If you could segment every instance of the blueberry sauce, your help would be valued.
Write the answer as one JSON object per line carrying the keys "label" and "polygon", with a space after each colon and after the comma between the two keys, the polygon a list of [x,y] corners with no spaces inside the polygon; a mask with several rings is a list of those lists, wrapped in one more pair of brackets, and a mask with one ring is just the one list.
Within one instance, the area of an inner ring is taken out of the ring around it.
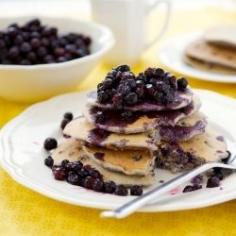
{"label": "blueberry sauce", "polygon": [[167,126],[160,126],[160,130],[159,133],[161,137],[161,139],[167,141],[174,142],[187,139],[190,138],[196,134],[199,134],[204,132],[205,130],[205,126],[206,126],[205,122],[199,121],[195,123],[195,125],[187,127],[179,126],[173,126],[175,127]]}
{"label": "blueberry sauce", "polygon": [[93,129],[92,129],[89,134],[88,137],[90,143],[96,146],[96,145],[99,146],[110,134],[110,132],[97,128]]}
{"label": "blueberry sauce", "polygon": [[96,152],[95,154],[94,152],[94,157],[99,160],[104,161],[104,159],[105,153],[101,152]]}
{"label": "blueberry sauce", "polygon": [[222,136],[218,136],[215,138],[219,141],[224,142],[224,137]]}
{"label": "blueberry sauce", "polygon": [[96,126],[101,128],[104,129],[109,129],[109,127],[117,127],[122,128],[137,121],[140,117],[145,115],[146,116],[150,119],[155,119],[155,125],[160,125],[162,124],[169,125],[173,126],[178,120],[184,116],[191,114],[194,109],[194,107],[193,103],[191,103],[186,107],[178,110],[168,111],[156,111],[142,112],[138,111],[132,112],[124,111],[107,109],[96,107],[92,107],[89,112]]}

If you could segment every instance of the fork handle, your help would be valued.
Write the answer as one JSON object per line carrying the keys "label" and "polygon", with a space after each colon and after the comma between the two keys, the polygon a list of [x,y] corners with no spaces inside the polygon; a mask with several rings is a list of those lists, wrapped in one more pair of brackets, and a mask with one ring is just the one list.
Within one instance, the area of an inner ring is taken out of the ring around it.
{"label": "fork handle", "polygon": [[129,201],[116,209],[112,210],[103,211],[101,214],[101,217],[123,218],[131,214],[151,201],[155,199],[162,194],[163,194],[188,181],[199,174],[200,174],[214,167],[230,168],[230,165],[219,163],[211,162],[213,163],[207,163],[192,170],[188,172],[186,172],[164,183],[163,184],[152,189],[141,196]]}

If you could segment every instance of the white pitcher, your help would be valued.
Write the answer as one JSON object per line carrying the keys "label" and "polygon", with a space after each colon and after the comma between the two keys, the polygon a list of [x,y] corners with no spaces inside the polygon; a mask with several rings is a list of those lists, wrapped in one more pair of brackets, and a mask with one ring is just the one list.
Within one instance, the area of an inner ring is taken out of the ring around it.
{"label": "white pitcher", "polygon": [[[165,0],[155,0],[151,1],[145,0],[91,0],[92,11],[92,15],[94,20],[109,27],[113,31],[116,41],[116,43],[112,50],[108,53],[105,59],[110,64],[129,64],[131,65],[137,62],[144,50],[148,49],[151,46],[162,36],[165,31],[167,27],[170,15],[170,5],[169,1]],[[158,6],[162,4],[166,6],[166,16],[161,29],[152,40],[148,42],[147,37],[147,28],[146,23],[148,14]]]}

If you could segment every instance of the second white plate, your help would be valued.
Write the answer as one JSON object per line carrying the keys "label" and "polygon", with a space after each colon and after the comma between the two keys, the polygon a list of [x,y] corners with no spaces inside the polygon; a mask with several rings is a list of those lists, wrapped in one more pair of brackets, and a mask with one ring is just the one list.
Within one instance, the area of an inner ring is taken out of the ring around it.
{"label": "second white plate", "polygon": [[222,74],[210,71],[210,72],[191,67],[191,66],[187,65],[183,60],[184,51],[187,45],[192,41],[196,39],[201,37],[202,33],[196,32],[198,33],[192,33],[180,36],[172,39],[163,44],[158,52],[158,57],[160,61],[161,64],[173,71],[183,75],[197,79],[215,82],[234,83],[236,83],[236,76],[234,75],[230,75]]}

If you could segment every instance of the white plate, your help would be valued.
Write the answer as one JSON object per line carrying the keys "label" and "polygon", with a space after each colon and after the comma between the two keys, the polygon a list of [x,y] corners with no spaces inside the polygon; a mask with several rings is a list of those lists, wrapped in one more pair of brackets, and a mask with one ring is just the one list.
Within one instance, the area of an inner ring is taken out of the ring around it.
{"label": "white plate", "polygon": [[194,68],[189,65],[188,65],[183,61],[184,51],[187,45],[196,39],[201,37],[203,33],[193,33],[179,36],[168,41],[164,44],[163,44],[158,52],[158,56],[161,64],[162,64],[168,68],[180,74],[202,80],[217,82],[232,83],[236,83],[236,79],[235,75],[219,74],[221,73],[214,72],[210,72]]}
{"label": "white plate", "polygon": [[[31,107],[9,123],[3,128],[0,134],[0,161],[2,166],[10,175],[15,180],[25,186],[35,191],[54,199],[72,204],[98,208],[114,208],[132,198],[131,196],[126,197],[122,197],[106,194],[98,193],[62,182],[53,179],[50,169],[43,164],[46,153],[42,147],[43,142],[46,137],[52,136],[58,138],[60,137],[59,126],[63,114],[67,111],[72,111],[75,115],[79,115],[85,103],[86,93],[72,93],[74,94],[63,95],[35,105]],[[191,193],[182,193],[183,186],[171,192],[156,200],[157,201],[140,210],[143,211],[168,211],[204,207],[226,201],[232,199],[236,196],[236,173],[223,180],[221,188],[207,189],[205,187],[201,190]],[[228,139],[233,139],[232,136],[236,137],[236,128],[235,124],[236,116],[236,100],[211,92],[202,90],[197,90],[202,99],[203,105],[202,109],[209,117],[211,121],[220,125],[216,127],[221,129],[224,136]],[[172,176],[164,171],[159,171],[159,179],[166,179]]]}

